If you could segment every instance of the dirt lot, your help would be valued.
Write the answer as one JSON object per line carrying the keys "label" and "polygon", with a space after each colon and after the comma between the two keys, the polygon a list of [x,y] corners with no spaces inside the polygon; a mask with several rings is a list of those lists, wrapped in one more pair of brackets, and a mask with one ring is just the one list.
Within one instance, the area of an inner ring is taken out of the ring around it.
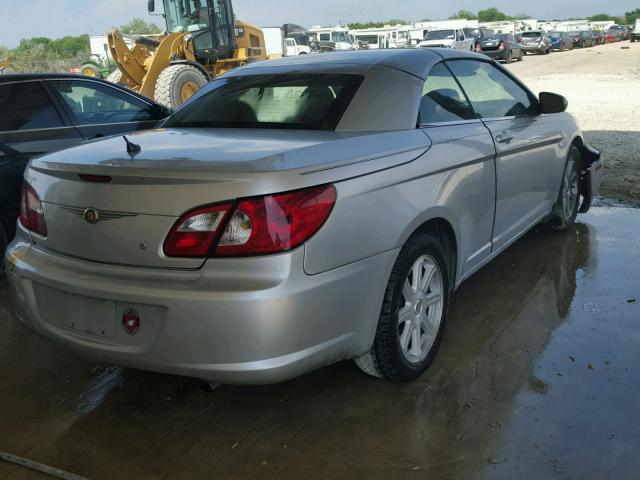
{"label": "dirt lot", "polygon": [[585,134],[587,141],[604,153],[607,165],[605,179],[600,192],[604,198],[640,206],[640,43],[623,42],[591,48],[558,53],[547,56],[529,55],[520,63],[512,64],[508,67],[535,91],[550,91],[564,95],[569,101],[569,111],[576,116]]}

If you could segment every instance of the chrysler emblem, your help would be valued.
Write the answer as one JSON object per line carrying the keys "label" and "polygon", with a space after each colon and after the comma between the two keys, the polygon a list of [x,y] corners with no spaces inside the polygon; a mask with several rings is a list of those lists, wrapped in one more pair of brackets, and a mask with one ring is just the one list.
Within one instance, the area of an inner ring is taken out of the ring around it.
{"label": "chrysler emblem", "polygon": [[95,209],[89,208],[84,211],[83,216],[85,220],[86,221],[91,224],[93,224],[97,223],[100,219],[99,213]]}
{"label": "chrysler emblem", "polygon": [[75,216],[85,220],[87,223],[94,224],[99,222],[136,216],[136,214],[132,213],[119,212],[102,210],[98,210],[94,208],[87,208],[62,206],[62,208]]}

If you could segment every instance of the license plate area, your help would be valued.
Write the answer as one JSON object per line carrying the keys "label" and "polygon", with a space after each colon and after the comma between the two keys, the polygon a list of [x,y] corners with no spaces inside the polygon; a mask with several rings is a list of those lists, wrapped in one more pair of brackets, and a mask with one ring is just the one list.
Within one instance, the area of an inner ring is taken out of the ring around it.
{"label": "license plate area", "polygon": [[35,289],[40,312],[44,320],[51,325],[83,336],[96,337],[113,340],[116,336],[116,302],[63,292],[38,284]]}

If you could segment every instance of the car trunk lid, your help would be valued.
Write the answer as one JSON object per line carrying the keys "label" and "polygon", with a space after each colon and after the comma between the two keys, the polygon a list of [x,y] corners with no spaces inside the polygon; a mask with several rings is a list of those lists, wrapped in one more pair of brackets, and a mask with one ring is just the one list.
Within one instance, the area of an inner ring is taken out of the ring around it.
{"label": "car trunk lid", "polygon": [[[259,195],[277,193],[335,181],[364,173],[376,161],[383,169],[411,158],[414,150],[423,151],[428,148],[429,140],[418,131],[381,134],[269,130],[158,130],[127,136],[127,140],[140,147],[140,152],[127,153],[125,139],[115,137],[34,159],[24,176],[41,198],[48,231],[46,239],[32,233],[32,241],[42,247],[66,255],[102,263],[142,267],[196,269],[203,265],[203,259],[166,257],[162,249],[164,240],[177,219],[185,212],[199,206]],[[405,149],[398,154],[399,146]]]}

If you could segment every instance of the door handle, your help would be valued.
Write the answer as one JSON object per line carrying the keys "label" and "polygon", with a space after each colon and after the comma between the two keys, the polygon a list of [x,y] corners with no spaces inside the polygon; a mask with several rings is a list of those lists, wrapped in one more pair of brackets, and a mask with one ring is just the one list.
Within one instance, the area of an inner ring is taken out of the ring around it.
{"label": "door handle", "polygon": [[514,135],[513,134],[508,132],[503,132],[505,133],[498,134],[495,138],[496,142],[501,143],[507,143],[514,139]]}
{"label": "door handle", "polygon": [[95,139],[100,138],[104,138],[104,134],[100,133],[98,133],[92,138]]}

